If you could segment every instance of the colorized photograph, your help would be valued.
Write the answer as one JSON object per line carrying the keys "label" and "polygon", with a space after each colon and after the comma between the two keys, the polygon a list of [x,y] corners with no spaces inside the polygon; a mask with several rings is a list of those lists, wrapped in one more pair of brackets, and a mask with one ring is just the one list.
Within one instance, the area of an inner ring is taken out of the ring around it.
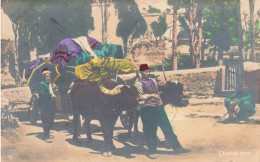
{"label": "colorized photograph", "polygon": [[168,162],[260,162],[260,0],[73,0],[1,0],[1,7],[1,161],[30,162],[141,162],[145,161]]}

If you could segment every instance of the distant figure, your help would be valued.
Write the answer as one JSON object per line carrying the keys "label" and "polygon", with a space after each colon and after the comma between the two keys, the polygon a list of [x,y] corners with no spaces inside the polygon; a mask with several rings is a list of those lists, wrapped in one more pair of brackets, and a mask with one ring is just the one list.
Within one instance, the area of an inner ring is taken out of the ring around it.
{"label": "distant figure", "polygon": [[53,91],[57,90],[57,86],[55,84],[51,83],[51,72],[46,68],[45,67],[42,71],[43,76],[44,74],[45,80],[40,82],[38,86],[39,102],[39,108],[41,111],[41,116],[44,133],[44,138],[48,139],[50,137],[49,133],[54,121],[55,114],[56,110],[56,104],[55,100],[56,96]]}
{"label": "distant figure", "polygon": [[157,136],[156,134],[158,126],[160,127],[167,140],[170,144],[175,153],[183,153],[191,151],[189,149],[185,149],[182,147],[173,131],[170,123],[166,113],[164,109],[164,104],[163,106],[162,100],[158,92],[158,89],[157,82],[153,79],[149,77],[150,71],[150,70],[147,64],[141,64],[140,67],[141,78],[135,85],[137,89],[139,96],[138,102],[139,104],[140,114],[143,125],[143,132],[147,142],[148,148],[148,156],[149,156],[156,153],[157,145]]}
{"label": "distant figure", "polygon": [[249,90],[246,83],[241,83],[237,92],[234,93],[230,96],[225,99],[225,107],[226,107],[229,114],[229,117],[231,121],[236,121],[245,120],[249,117],[254,115],[256,111],[255,110],[255,99],[252,90]]}

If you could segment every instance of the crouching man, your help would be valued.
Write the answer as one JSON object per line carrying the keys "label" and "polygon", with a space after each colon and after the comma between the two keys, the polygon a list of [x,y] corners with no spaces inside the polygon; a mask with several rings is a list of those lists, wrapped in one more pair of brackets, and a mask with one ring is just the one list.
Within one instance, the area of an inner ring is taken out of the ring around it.
{"label": "crouching man", "polygon": [[226,98],[224,102],[225,106],[227,109],[229,116],[230,121],[236,121],[247,120],[248,117],[252,116],[256,113],[255,109],[256,105],[255,104],[255,99],[252,90],[249,90],[246,84],[247,83],[241,83],[237,92],[234,93],[230,96]]}

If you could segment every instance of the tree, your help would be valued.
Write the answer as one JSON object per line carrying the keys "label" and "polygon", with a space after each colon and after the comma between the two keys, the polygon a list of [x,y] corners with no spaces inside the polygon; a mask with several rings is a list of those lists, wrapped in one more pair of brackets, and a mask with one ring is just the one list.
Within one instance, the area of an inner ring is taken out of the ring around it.
{"label": "tree", "polygon": [[128,44],[132,44],[131,43],[134,39],[139,37],[139,36],[144,34],[147,29],[147,26],[145,21],[141,15],[137,5],[134,0],[125,1],[121,0],[118,0],[116,4],[115,3],[115,7],[118,11],[118,17],[120,21],[117,26],[116,35],[122,38],[123,39],[124,51],[124,55],[127,56],[128,50]]}
{"label": "tree", "polygon": [[177,27],[178,15],[177,11],[180,7],[181,5],[181,1],[179,0],[168,0],[168,4],[172,6],[173,13],[173,17],[172,32],[172,50],[173,66],[173,70],[177,70],[178,68],[178,62],[177,45],[178,41],[177,37],[178,33]]}
{"label": "tree", "polygon": [[243,57],[244,46],[244,42],[243,37],[244,37],[243,32],[242,22],[240,21],[242,21],[241,16],[241,0],[237,0],[236,2],[237,2],[237,26],[238,42],[238,49],[240,61],[241,60],[245,59]]}
{"label": "tree", "polygon": [[13,28],[16,35],[17,49],[17,64],[18,72],[16,69],[16,75],[21,75],[24,67],[23,64],[24,61],[30,59],[30,50],[35,49],[37,50],[37,54],[45,54],[51,52],[59,41],[63,38],[68,37],[76,37],[84,35],[87,36],[88,34],[88,30],[94,29],[93,17],[91,15],[91,6],[89,2],[84,0],[79,0],[75,2],[70,2],[67,0],[59,1],[61,0],[49,1],[36,1],[15,0],[5,1],[1,4],[5,12],[10,18],[13,23]]}
{"label": "tree", "polygon": [[108,4],[113,2],[113,0],[96,0],[96,3],[100,3],[101,13],[102,29],[102,41],[103,43],[107,43],[107,22],[109,18],[109,13],[108,15],[107,8],[108,8],[110,4]]}
{"label": "tree", "polygon": [[204,37],[209,40],[208,44],[215,47],[213,48],[218,51],[218,57],[220,66],[223,62],[223,52],[229,50],[231,46],[236,45],[237,45],[238,41],[238,38],[237,33],[238,35],[237,26],[237,14],[236,12],[237,10],[235,1],[228,1],[216,0],[218,1],[213,1],[213,3],[207,3],[203,11],[204,18],[203,29],[203,37]]}
{"label": "tree", "polygon": [[254,12],[254,10],[255,0],[249,0],[249,4],[250,18],[250,36],[251,52],[250,58],[252,61],[256,61],[255,50],[255,38],[256,40],[255,35],[256,35],[255,28]]}
{"label": "tree", "polygon": [[[258,42],[259,39],[258,36],[260,32],[259,31],[260,25],[259,27],[260,23],[259,20],[256,19],[254,22],[254,29],[256,30],[252,31],[252,27],[250,19],[248,18],[248,14],[244,13],[244,17],[245,29],[242,31],[244,31],[245,39],[245,50],[247,54],[252,47],[251,45],[252,37],[254,37],[254,41],[253,45],[256,46]],[[256,56],[255,59],[252,59],[252,54],[253,53],[249,54],[251,60],[254,61],[256,60]],[[254,33],[253,35],[251,34]],[[254,48],[256,48],[255,46]],[[252,50],[251,51],[252,53]]]}
{"label": "tree", "polygon": [[163,16],[159,16],[158,21],[159,22],[155,22],[151,23],[151,26],[153,30],[156,40],[156,42],[158,37],[159,37],[161,41],[162,34],[163,35],[167,29],[166,17],[165,15]]}
{"label": "tree", "polygon": [[15,36],[14,41],[15,46],[14,47],[14,62],[15,78],[15,82],[17,87],[20,87],[22,83],[21,82],[21,76],[19,70],[19,63],[18,59],[19,59],[18,53],[19,41],[19,26],[20,28],[19,22],[22,21],[23,17],[25,17],[29,11],[26,9],[32,7],[33,5],[27,2],[24,2],[23,5],[19,5],[19,9],[19,10],[17,9],[18,7],[14,8],[12,7],[18,3],[20,2],[18,1],[3,1],[2,4],[3,9],[7,14],[12,22],[12,28]]}
{"label": "tree", "polygon": [[200,0],[182,0],[182,7],[186,9],[186,13],[183,16],[179,17],[179,20],[183,29],[185,29],[189,31],[190,41],[190,55],[192,59],[192,66],[195,68],[199,68],[200,66],[201,51],[202,37],[202,17],[204,5],[205,2]]}

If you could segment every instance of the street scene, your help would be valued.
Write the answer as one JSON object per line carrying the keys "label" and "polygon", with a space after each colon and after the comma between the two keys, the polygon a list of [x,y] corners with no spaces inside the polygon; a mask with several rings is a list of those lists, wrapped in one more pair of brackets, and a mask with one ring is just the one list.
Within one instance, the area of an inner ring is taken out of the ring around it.
{"label": "street scene", "polygon": [[203,1],[193,0],[152,0],[148,2],[143,0],[85,0],[72,2],[65,0],[46,1],[2,0],[1,6],[1,161],[118,161],[181,161],[229,162],[260,161],[260,88],[260,2],[252,0],[207,0]]}

